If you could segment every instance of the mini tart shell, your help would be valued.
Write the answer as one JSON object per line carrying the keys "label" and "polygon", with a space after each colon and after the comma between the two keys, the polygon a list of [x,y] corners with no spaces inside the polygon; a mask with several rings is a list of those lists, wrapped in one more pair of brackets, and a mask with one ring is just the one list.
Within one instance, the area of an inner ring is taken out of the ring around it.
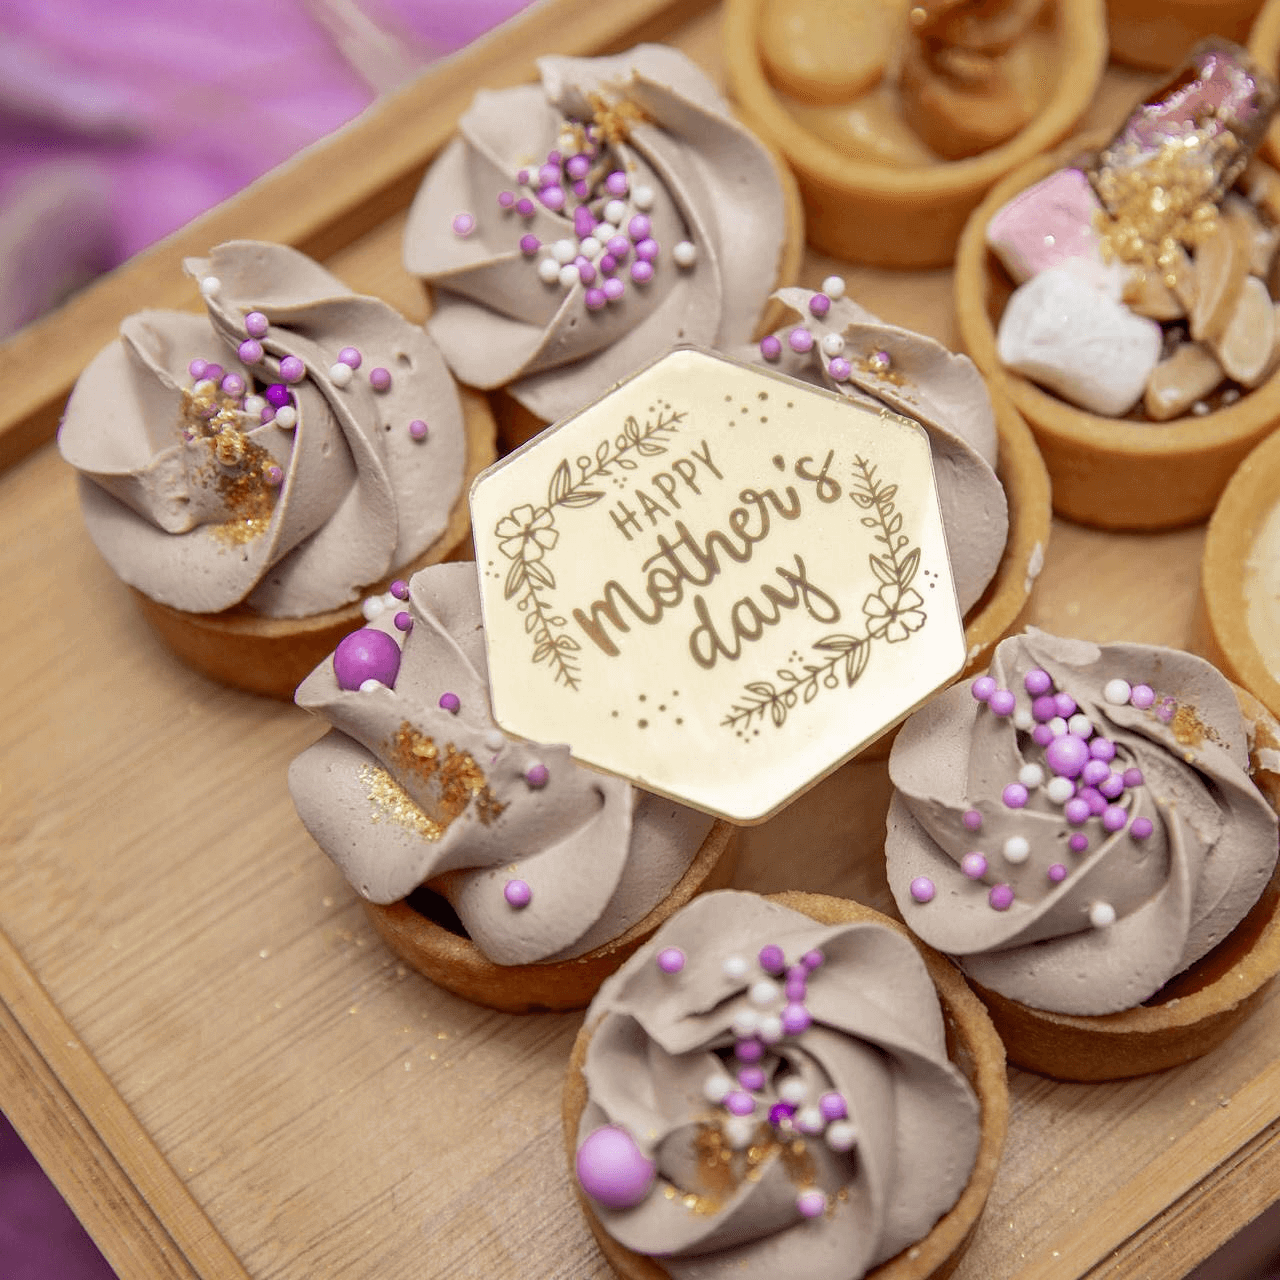
{"label": "mini tart shell", "polygon": [[162,641],[187,665],[217,681],[253,693],[291,701],[298,684],[333,650],[344,636],[363,625],[362,599],[382,592],[397,578],[406,579],[419,569],[444,560],[472,558],[468,493],[472,479],[496,458],[495,423],[488,402],[481,394],[459,387],[467,438],[466,471],[444,533],[414,561],[362,590],[360,601],[303,618],[268,618],[240,605],[218,613],[189,613],[158,603],[133,587],[129,589],[143,615]]}
{"label": "mini tart shell", "polygon": [[1248,621],[1247,567],[1256,537],[1266,514],[1280,502],[1280,433],[1269,436],[1243,462],[1227,486],[1210,521],[1201,563],[1201,587],[1197,634],[1200,650],[1231,679],[1251,691],[1274,716],[1280,716],[1280,679],[1270,670],[1253,640]]}
{"label": "mini tart shell", "polygon": [[1222,37],[1244,45],[1262,0],[1107,0],[1107,22],[1111,57],[1118,62],[1145,69],[1167,71],[1179,66],[1195,44],[1210,36]]}
{"label": "mini tart shell", "polygon": [[737,829],[722,820],[716,820],[686,871],[663,900],[617,938],[576,958],[546,963],[504,966],[490,961],[470,939],[445,929],[402,901],[386,905],[363,902],[367,915],[384,942],[407,964],[439,986],[474,1003],[509,1013],[566,1011],[585,1008],[603,982],[678,909],[700,892],[729,886],[736,865]]}
{"label": "mini tart shell", "polygon": [[[771,159],[783,195],[785,212],[785,231],[777,265],[775,288],[789,285],[799,277],[805,249],[806,223],[800,193],[790,169],[777,150],[762,141]],[[499,446],[504,454],[529,441],[551,424],[528,409],[509,388],[499,388],[488,393],[497,424]],[[766,306],[753,336],[761,337],[781,323],[782,305],[770,300]],[[430,299],[431,289],[423,282]]]}
{"label": "mini tart shell", "polygon": [[760,15],[764,0],[727,0],[723,6],[724,53],[730,91],[744,120],[761,138],[781,152],[795,172],[804,203],[808,238],[813,247],[847,261],[902,268],[949,266],[966,219],[993,182],[1058,142],[1073,130],[1093,99],[1106,65],[1107,44],[1102,0],[1055,0],[1061,51],[1059,79],[1045,107],[1024,129],[1002,145],[965,160],[898,169],[850,157],[803,127],[787,110],[767,78],[758,53]]}
{"label": "mini tart shell", "polygon": [[[1004,1042],[1010,1063],[1059,1080],[1090,1082],[1123,1079],[1175,1067],[1205,1055],[1226,1040],[1260,1002],[1280,966],[1280,862],[1259,899],[1238,926],[1216,948],[1169,982],[1153,1000],[1129,1010],[1097,1016],[1068,1015],[1033,1008],[970,981]],[[1280,750],[1280,727],[1256,698],[1241,688],[1235,690],[1249,731],[1251,777],[1272,807],[1280,812],[1280,775],[1262,767],[1260,752]]]}
{"label": "mini tart shell", "polygon": [[[943,1280],[956,1268],[980,1217],[996,1175],[1008,1125],[1009,1106],[1004,1049],[982,1007],[952,963],[908,933],[902,924],[858,903],[826,895],[790,891],[768,896],[768,900],[806,915],[822,924],[873,923],[884,925],[909,938],[920,953],[937,991],[944,1019],[948,1056],[966,1075],[980,1103],[980,1143],[973,1170],[958,1200],[924,1238],[866,1273],[866,1280]],[[573,1189],[602,1254],[623,1280],[669,1280],[669,1272],[654,1258],[632,1252],[607,1233],[572,1173],[576,1159],[578,1126],[588,1098],[583,1068],[593,1027],[584,1024],[574,1043],[563,1093],[564,1138]]]}
{"label": "mini tart shell", "polygon": [[990,385],[1007,395],[1026,419],[1040,449],[1052,481],[1054,510],[1070,519],[1093,527],[1123,530],[1156,530],[1194,523],[1208,517],[1232,473],[1254,445],[1280,421],[1280,373],[1275,372],[1236,403],[1199,417],[1190,414],[1167,422],[1144,422],[1104,417],[1076,407],[1002,365],[997,354],[996,336],[999,319],[1014,286],[986,244],[985,231],[993,215],[1019,192],[1106,144],[1109,136],[1099,133],[1078,137],[1051,154],[1037,157],[998,183],[972,215],[961,238],[954,272],[955,306],[962,343]]}

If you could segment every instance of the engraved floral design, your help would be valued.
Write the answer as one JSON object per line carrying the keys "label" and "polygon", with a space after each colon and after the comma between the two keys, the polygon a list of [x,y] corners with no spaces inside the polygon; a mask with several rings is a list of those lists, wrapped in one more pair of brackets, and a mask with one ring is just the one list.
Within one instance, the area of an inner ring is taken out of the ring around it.
{"label": "engraved floral design", "polygon": [[799,660],[775,671],[778,683],[768,680],[750,680],[721,723],[723,727],[744,731],[755,719],[768,717],[776,728],[784,724],[791,709],[814,701],[821,689],[851,688],[861,677],[868,663],[872,642],[900,643],[922,628],[927,620],[923,597],[911,585],[920,566],[920,549],[911,546],[894,501],[898,486],[879,480],[876,467],[860,456],[854,456],[854,479],[848,496],[863,513],[859,524],[874,531],[873,539],[883,549],[868,556],[869,567],[882,585],[864,599],[865,635],[831,634],[811,643],[819,658]]}
{"label": "engraved floral design", "polygon": [[555,612],[545,594],[556,589],[556,578],[544,555],[555,547],[560,537],[555,525],[557,511],[590,507],[606,495],[596,482],[612,477],[615,471],[632,471],[638,467],[637,457],[656,457],[668,452],[668,437],[677,432],[687,413],[676,409],[662,401],[652,418],[641,424],[634,415],[628,415],[618,435],[600,440],[594,451],[560,461],[551,474],[546,505],[520,504],[499,520],[493,529],[502,554],[511,559],[504,586],[504,599],[515,601],[516,608],[525,615],[524,627],[533,645],[532,662],[550,664],[556,681],[575,691],[579,686],[579,642],[565,630],[567,619]]}

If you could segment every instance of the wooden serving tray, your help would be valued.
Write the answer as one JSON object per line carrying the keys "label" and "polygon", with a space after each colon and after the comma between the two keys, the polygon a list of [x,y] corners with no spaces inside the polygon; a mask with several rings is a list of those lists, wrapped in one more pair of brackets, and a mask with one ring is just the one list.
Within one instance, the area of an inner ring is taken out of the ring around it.
{"label": "wooden serving tray", "polygon": [[[6,586],[0,788],[0,1103],[122,1276],[608,1278],[574,1202],[558,1139],[560,1086],[579,1015],[506,1016],[466,1005],[404,969],[376,938],[354,894],[302,830],[285,789],[286,764],[320,731],[299,709],[219,688],[184,670],[161,649],[82,531],[71,472],[47,443],[72,380],[126,314],[143,306],[194,305],[179,259],[235,235],[288,241],[318,256],[351,285],[423,317],[423,294],[399,267],[399,230],[421,173],[476,87],[529,79],[538,53],[620,50],[641,37],[672,39],[716,74],[720,41],[715,11],[687,0],[545,0],[517,22],[447,63],[4,344],[0,376],[0,561]],[[1218,1052],[1175,1072],[1113,1085],[1064,1085],[1012,1070],[1012,1118],[1005,1162],[958,1279],[1179,1276],[1280,1196],[1280,997],[1275,994]],[[1203,527],[1151,536],[1105,535],[1059,521],[1026,619],[1049,630],[1096,639],[1191,644]],[[852,764],[746,839],[737,884],[764,892],[792,888],[842,894],[889,907],[878,850],[888,789],[883,763]],[[802,277],[809,286],[840,269],[855,298],[886,318],[956,344],[948,274],[854,270],[813,256]],[[1113,124],[1151,79],[1113,68],[1087,125]]]}

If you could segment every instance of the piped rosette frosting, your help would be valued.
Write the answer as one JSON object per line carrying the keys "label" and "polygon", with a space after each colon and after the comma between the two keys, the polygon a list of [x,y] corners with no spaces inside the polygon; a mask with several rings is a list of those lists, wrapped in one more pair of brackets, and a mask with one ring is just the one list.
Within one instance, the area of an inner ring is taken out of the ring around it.
{"label": "piped rosette frosting", "polygon": [[997,474],[998,440],[993,406],[981,376],[969,358],[952,352],[932,338],[886,323],[846,296],[843,277],[831,276],[818,292],[790,286],[773,295],[790,313],[787,323],[757,343],[734,353],[841,395],[872,410],[889,410],[918,421],[928,434],[940,507],[959,605],[965,613],[977,602],[998,569],[1008,537],[1008,500]]}
{"label": "piped rosette frosting", "polygon": [[684,908],[600,990],[587,1015],[586,1104],[578,1125],[576,1173],[608,1235],[635,1252],[654,1255],[671,1277],[752,1280],[788,1276],[848,1280],[920,1240],[957,1198],[970,1176],[979,1144],[978,1102],[965,1077],[948,1058],[937,994],[919,954],[908,939],[877,922],[825,925],[757,895],[726,891],[703,895]]}
{"label": "piped rosette frosting", "polygon": [[80,472],[82,508],[90,536],[120,578],[163,605],[195,613],[216,613],[242,603],[256,613],[284,619],[311,615],[358,599],[361,589],[420,557],[443,533],[462,492],[467,442],[457,389],[432,341],[382,300],[356,295],[311,259],[283,245],[238,241],[217,246],[208,259],[188,259],[186,269],[199,283],[207,315],[148,310],[124,320],[119,337],[90,362],[71,395],[58,439],[62,455]]}
{"label": "piped rosette frosting", "polygon": [[423,884],[447,898],[473,942],[491,960],[504,966],[540,963],[578,956],[617,937],[661,901],[685,872],[713,820],[575,764],[565,746],[531,744],[508,738],[494,723],[489,702],[486,654],[475,565],[448,562],[391,585],[397,604],[346,639],[297,689],[296,703],[327,721],[331,731],[292,762],[289,788],[303,824],[362,896],[374,903],[397,903]]}
{"label": "piped rosette frosting", "polygon": [[622,55],[590,59],[554,57],[539,59],[540,83],[479,93],[459,122],[459,135],[432,165],[410,211],[403,244],[406,267],[431,285],[435,310],[427,325],[459,380],[482,389],[505,387],[533,414],[550,422],[590,402],[620,379],[681,341],[717,348],[748,341],[776,279],[787,228],[784,196],[774,162],[762,145],[738,123],[706,75],[682,53],[664,46],[643,44]]}
{"label": "piped rosette frosting", "polygon": [[954,956],[976,982],[1025,1005],[1067,1014],[1097,1015],[1135,1007],[1222,941],[1254,905],[1272,873],[1277,857],[1277,817],[1250,779],[1249,735],[1231,684],[1204,660],[1179,651],[1133,644],[1097,645],[1031,630],[1000,643],[988,675],[944,692],[905,722],[889,759],[895,792],[889,811],[886,853],[890,887],[909,927],[930,945]]}

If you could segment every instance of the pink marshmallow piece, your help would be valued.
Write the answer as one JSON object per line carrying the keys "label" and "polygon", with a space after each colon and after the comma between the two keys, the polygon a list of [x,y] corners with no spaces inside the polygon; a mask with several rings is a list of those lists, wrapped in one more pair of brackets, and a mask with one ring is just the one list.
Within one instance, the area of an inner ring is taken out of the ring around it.
{"label": "pink marshmallow piece", "polygon": [[1103,261],[1093,215],[1102,208],[1084,172],[1076,167],[1059,170],[1015,196],[990,219],[985,240],[1017,284],[1070,259],[1085,258],[1102,265]]}

